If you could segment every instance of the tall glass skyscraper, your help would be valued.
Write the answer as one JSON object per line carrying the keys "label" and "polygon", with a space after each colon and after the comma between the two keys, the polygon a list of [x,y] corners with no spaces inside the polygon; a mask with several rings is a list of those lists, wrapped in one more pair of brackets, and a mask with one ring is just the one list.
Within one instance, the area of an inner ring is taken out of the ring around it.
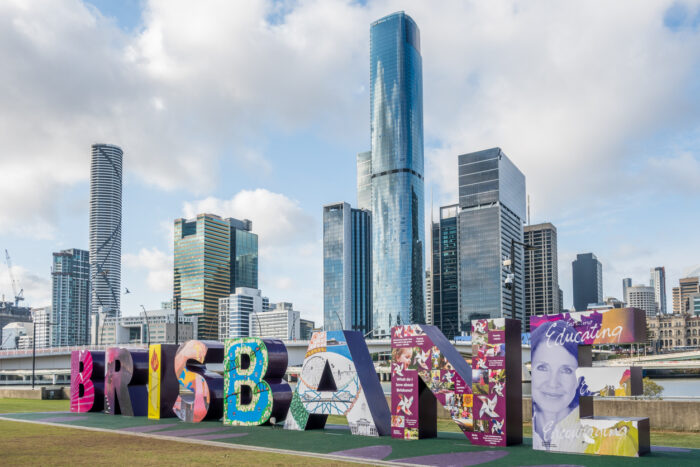
{"label": "tall glass skyscraper", "polygon": [[559,303],[558,262],[557,235],[556,227],[549,223],[524,226],[524,242],[537,249],[525,252],[524,272],[525,286],[525,330],[530,332],[530,317],[539,314],[556,314],[560,313]]}
{"label": "tall glass skyscraper", "polygon": [[366,334],[372,330],[372,308],[371,217],[369,211],[351,208],[348,203],[336,203],[324,206],[323,215],[324,275],[324,327],[325,331],[336,330],[356,330]]}
{"label": "tall glass skyscraper", "polygon": [[120,315],[121,271],[122,198],[122,170],[123,152],[120,147],[108,144],[93,144],[92,149],[90,186],[89,235],[90,277],[92,282],[91,311],[95,313],[101,310],[111,316]]}
{"label": "tall glass skyscraper", "polygon": [[[402,12],[397,12],[372,23],[370,33],[370,91],[371,155],[369,167],[359,165],[367,161],[367,153],[358,155],[358,207],[364,208],[369,198],[371,204],[372,220],[373,321],[375,337],[388,336],[391,326],[398,324],[423,323],[425,319],[423,278],[424,272],[424,217],[422,64],[419,29],[411,17]],[[368,197],[367,176],[372,181]]]}
{"label": "tall glass skyscraper", "polygon": [[52,278],[52,304],[50,318],[52,324],[49,328],[51,346],[89,345],[90,293],[90,268],[89,253],[83,250],[73,249],[53,253]]}
{"label": "tall glass skyscraper", "polygon": [[657,306],[658,313],[665,315],[667,311],[666,283],[665,278],[665,267],[656,267],[651,269],[651,273],[650,286],[654,288],[655,299]]}
{"label": "tall glass skyscraper", "polygon": [[587,253],[585,254],[578,254],[576,259],[572,263],[573,297],[574,307],[576,311],[585,311],[589,304],[603,302],[603,290],[602,267],[601,263],[593,253]]}
{"label": "tall glass skyscraper", "polygon": [[257,288],[258,278],[258,262],[257,235],[251,232],[252,224],[249,220],[226,219],[212,214],[200,214],[194,219],[176,219],[174,229],[174,298],[180,301],[180,308],[185,315],[197,316],[198,320],[198,338],[217,340],[218,336],[219,299],[234,293],[237,287]]}
{"label": "tall glass skyscraper", "polygon": [[503,265],[503,260],[510,257],[511,240],[523,242],[523,221],[525,217],[525,176],[498,147],[458,156],[459,200],[458,228],[460,299],[460,331],[469,331],[471,319],[507,317],[524,321],[524,287],[523,248],[516,244],[514,263],[515,304],[513,304],[511,291],[505,287],[505,280],[511,271]]}

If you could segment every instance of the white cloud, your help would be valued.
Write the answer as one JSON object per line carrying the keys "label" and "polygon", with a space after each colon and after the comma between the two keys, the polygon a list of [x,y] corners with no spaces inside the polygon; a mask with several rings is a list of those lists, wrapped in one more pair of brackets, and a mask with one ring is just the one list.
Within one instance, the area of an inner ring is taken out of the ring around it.
{"label": "white cloud", "polygon": [[[51,305],[51,282],[49,273],[41,276],[32,272],[21,266],[13,264],[12,271],[16,281],[17,291],[23,290],[24,301],[20,301],[20,306],[42,307],[43,306]],[[2,265],[0,265],[0,289],[6,301],[14,301],[12,283],[11,285],[10,276],[3,257]]]}
{"label": "white cloud", "polygon": [[[162,292],[167,297],[172,292],[173,270],[173,260],[171,254],[167,254],[155,247],[153,248],[142,248],[136,254],[130,253],[122,255],[122,263],[127,268],[146,271],[146,284],[150,292]],[[138,289],[139,284],[124,284],[130,289],[131,293],[142,293]]]}
{"label": "white cloud", "polygon": [[310,240],[317,236],[316,227],[314,218],[304,212],[297,201],[290,199],[282,194],[271,192],[265,189],[244,190],[227,200],[211,197],[196,201],[184,203],[183,212],[185,217],[191,218],[200,213],[211,213],[226,217],[253,220],[253,231],[259,235],[259,245],[261,250],[269,248],[289,246]]}

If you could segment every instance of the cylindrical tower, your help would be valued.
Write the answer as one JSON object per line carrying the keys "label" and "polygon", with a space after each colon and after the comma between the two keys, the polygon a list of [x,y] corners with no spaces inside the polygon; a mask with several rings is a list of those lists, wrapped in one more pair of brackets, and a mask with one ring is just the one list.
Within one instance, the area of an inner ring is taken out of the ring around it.
{"label": "cylindrical tower", "polygon": [[123,151],[119,146],[108,144],[93,144],[92,148],[91,165],[89,227],[90,273],[92,286],[91,299],[91,312],[95,313],[101,310],[113,316],[120,316],[121,249],[122,219],[122,171]]}
{"label": "cylindrical tower", "polygon": [[419,29],[413,19],[403,12],[397,12],[372,23],[370,31],[370,103],[371,125],[371,194],[372,228],[373,322],[375,337],[386,337],[394,324],[425,323],[424,296],[424,217],[422,64]]}

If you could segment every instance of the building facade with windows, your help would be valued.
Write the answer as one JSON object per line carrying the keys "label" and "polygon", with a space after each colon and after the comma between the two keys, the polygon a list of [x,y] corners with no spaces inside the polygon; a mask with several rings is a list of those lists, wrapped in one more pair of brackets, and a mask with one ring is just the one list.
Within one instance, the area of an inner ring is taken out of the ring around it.
{"label": "building facade with windows", "polygon": [[700,345],[700,316],[683,313],[682,314],[664,315],[657,315],[647,319],[648,333],[648,343],[651,348],[658,351],[665,350],[679,350],[682,348],[698,348]]}
{"label": "building facade with windows", "polygon": [[268,310],[269,306],[269,299],[262,296],[262,290],[242,287],[238,287],[234,294],[219,299],[219,334],[218,339],[223,342],[226,339],[250,336],[250,315],[253,313],[261,313]]}
{"label": "building facade with windows", "polygon": [[432,323],[439,328],[448,339],[452,339],[463,331],[468,331],[460,321],[459,290],[459,248],[458,215],[459,205],[442,206],[439,211],[439,220],[432,223],[432,277],[431,281],[432,287]]}
{"label": "building facade with windows", "polygon": [[555,226],[549,222],[533,225],[524,226],[524,243],[535,247],[535,250],[524,251],[525,313],[525,330],[530,331],[529,321],[531,316],[539,314],[560,314],[559,299],[557,240],[557,231]]}
{"label": "building facade with windows", "polygon": [[627,306],[637,308],[644,310],[648,318],[656,316],[658,311],[654,287],[641,285],[627,287],[627,293],[628,297]]}
{"label": "building facade with windows", "polygon": [[198,339],[217,339],[219,332],[218,320],[219,314],[219,299],[234,293],[237,287],[257,288],[258,278],[258,250],[257,235],[251,232],[253,224],[248,220],[240,220],[209,214],[199,214],[195,219],[176,219],[174,229],[174,297],[184,315],[198,317]]}
{"label": "building facade with windows", "polygon": [[650,285],[654,290],[655,297],[658,313],[663,315],[667,314],[667,303],[665,267],[656,267],[651,269]]}
{"label": "building facade with windows", "polygon": [[573,282],[573,297],[574,307],[576,311],[583,311],[587,309],[589,304],[601,303],[603,299],[602,265],[593,253],[577,254],[577,259],[572,262]]}
{"label": "building facade with windows", "polygon": [[397,12],[373,22],[370,28],[370,106],[371,152],[358,154],[358,206],[366,209],[368,202],[372,215],[372,305],[373,309],[372,324],[375,337],[388,337],[394,324],[425,323],[424,275],[425,265],[424,254],[425,242],[424,219],[422,58],[420,50],[420,32],[414,20],[403,12]]}
{"label": "building facade with windows", "polygon": [[679,286],[672,289],[673,303],[673,314],[691,312],[693,305],[691,298],[700,293],[700,281],[698,277],[687,277],[679,279]]}
{"label": "building facade with windows", "polygon": [[[459,196],[459,212],[458,217],[460,329],[469,332],[471,320],[475,319],[505,317],[517,319],[524,323],[525,314],[524,293],[524,258],[522,245],[515,244],[513,268],[504,266],[503,261],[510,257],[511,241],[523,242],[523,225],[526,209],[525,177],[499,147],[458,156]],[[508,274],[514,274],[515,303],[512,303],[512,293],[505,285]]]}
{"label": "building facade with windows", "polygon": [[632,279],[630,278],[623,278],[622,280],[623,294],[623,300],[626,304],[628,301],[627,292],[628,288],[632,286]]}
{"label": "building facade with windows", "polygon": [[90,278],[92,284],[90,304],[92,313],[102,312],[117,317],[120,313],[121,278],[122,195],[122,174],[123,152],[120,147],[109,144],[93,144],[92,148],[91,161],[89,207],[89,242]]}
{"label": "building facade with windows", "polygon": [[[136,315],[118,317],[110,316],[104,316],[98,322],[98,326],[96,330],[100,345],[127,344],[158,344],[165,343],[172,344],[176,343],[175,334],[175,309],[160,309],[158,310],[146,310]],[[177,331],[179,336],[178,342],[182,343],[197,337],[197,317],[179,315],[179,323]]]}
{"label": "building facade with windows", "polygon": [[276,304],[276,307],[266,312],[258,313],[251,313],[250,320],[251,337],[255,337],[288,340],[299,340],[301,336],[300,312],[293,310],[292,303],[282,302]]}
{"label": "building facade with windows", "polygon": [[50,320],[51,332],[51,346],[57,347],[61,346],[88,345],[90,341],[89,327],[90,323],[90,263],[88,251],[76,249],[69,249],[53,253],[52,276],[52,302]]}
{"label": "building facade with windows", "polygon": [[369,211],[354,209],[347,203],[334,203],[323,207],[323,245],[324,259],[323,263],[324,285],[324,327],[325,331],[336,330],[355,330],[366,334],[372,331],[372,291],[371,216]]}

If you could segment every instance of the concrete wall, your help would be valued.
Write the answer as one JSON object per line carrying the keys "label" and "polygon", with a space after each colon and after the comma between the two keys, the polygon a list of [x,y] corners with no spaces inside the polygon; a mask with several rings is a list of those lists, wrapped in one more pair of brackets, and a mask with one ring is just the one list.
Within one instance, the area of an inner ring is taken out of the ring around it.
{"label": "concrete wall", "polygon": [[[626,417],[649,417],[651,430],[686,431],[700,431],[700,401],[637,400],[631,399],[600,399],[594,401],[594,414],[601,416]],[[523,398],[523,422],[530,423],[532,411],[530,398]],[[439,419],[451,419],[449,412],[438,403],[437,414]],[[387,401],[390,405],[390,396],[387,396]]]}

